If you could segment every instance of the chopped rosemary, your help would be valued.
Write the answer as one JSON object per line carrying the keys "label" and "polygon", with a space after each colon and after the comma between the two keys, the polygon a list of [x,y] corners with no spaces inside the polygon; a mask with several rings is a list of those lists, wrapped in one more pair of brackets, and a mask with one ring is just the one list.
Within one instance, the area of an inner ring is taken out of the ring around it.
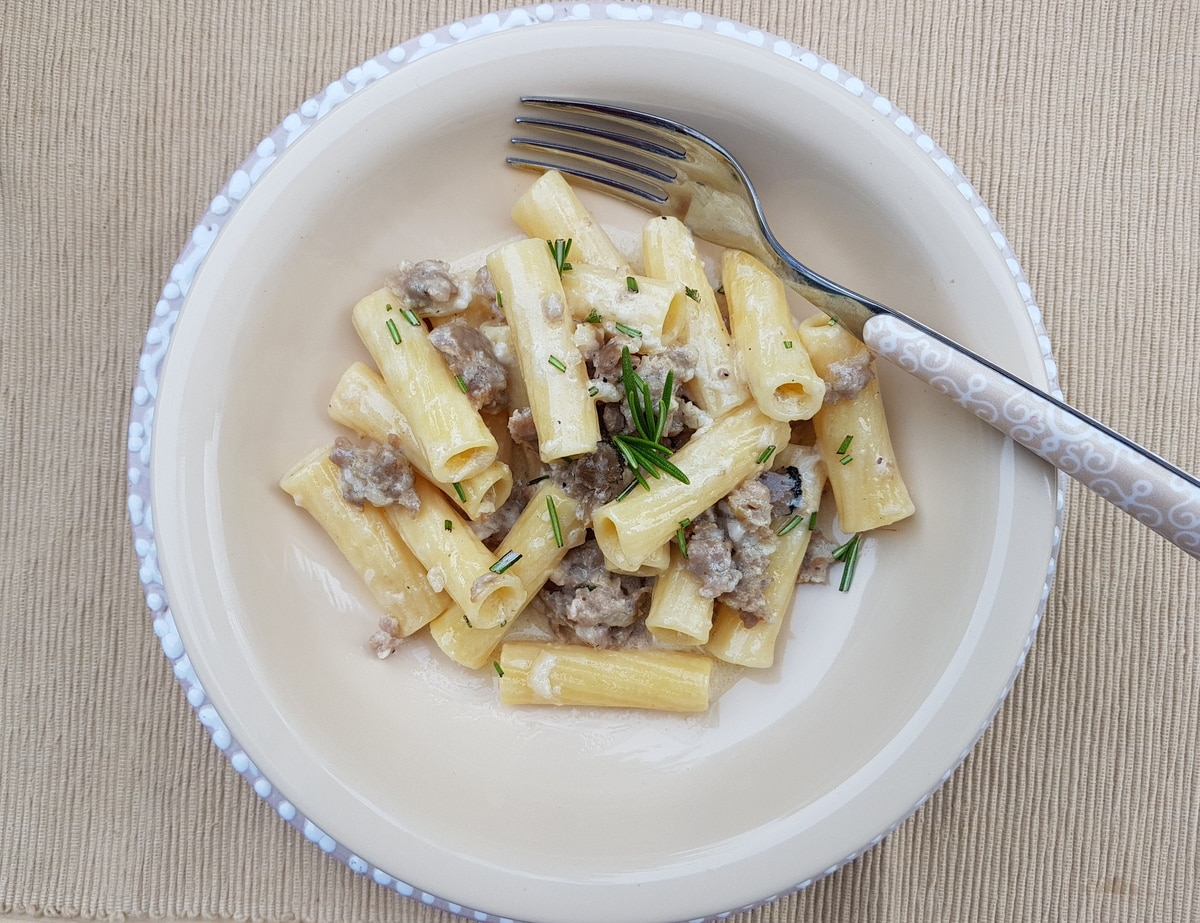
{"label": "chopped rosemary", "polygon": [[444,519],[444,531],[453,531],[453,522],[449,519]]}
{"label": "chopped rosemary", "polygon": [[681,555],[685,558],[688,556],[687,542],[686,537],[685,530],[691,523],[691,518],[685,518],[679,522],[679,527],[676,532],[676,540]]}
{"label": "chopped rosemary", "polygon": [[548,363],[559,371],[566,373],[567,367],[563,360],[553,354],[547,359]]}
{"label": "chopped rosemary", "polygon": [[452,485],[460,501],[465,502],[466,500],[466,494],[460,482],[453,482]]}
{"label": "chopped rosemary", "polygon": [[845,455],[851,444],[854,436],[848,434],[840,444],[837,450],[837,455]]}
{"label": "chopped rosemary", "polygon": [[602,321],[602,315],[593,307],[585,319],[585,323],[597,324]]}
{"label": "chopped rosemary", "polygon": [[555,502],[553,495],[548,494],[546,498],[548,511],[551,525],[556,545],[557,548],[562,548],[564,543],[560,522]]}
{"label": "chopped rosemary", "polygon": [[552,256],[557,270],[560,276],[566,271],[572,270],[572,266],[567,260],[571,248],[572,240],[559,238],[553,241],[547,241]]}
{"label": "chopped rosemary", "polygon": [[401,344],[402,340],[401,335],[393,319],[389,318],[386,322],[386,326],[393,341],[397,345]]}
{"label": "chopped rosemary", "polygon": [[695,288],[685,286],[685,295],[689,298],[699,303],[701,299],[699,290]]}
{"label": "chopped rosemary", "polygon": [[504,675],[504,671],[501,665],[498,661],[493,661],[493,667],[498,675],[501,679]]}
{"label": "chopped rosemary", "polygon": [[463,393],[467,393],[468,389],[467,385],[462,375],[456,375],[455,380],[459,388]]}
{"label": "chopped rosemary", "polygon": [[401,314],[411,326],[420,326],[421,322],[415,313],[410,309],[404,308],[406,309],[402,309]]}
{"label": "chopped rosemary", "polygon": [[636,338],[642,336],[642,331],[619,322],[614,325],[616,330],[626,335],[627,336]]}
{"label": "chopped rosemary", "polygon": [[843,569],[839,587],[840,591],[845,592],[850,588],[855,572],[861,545],[861,533],[855,533],[847,542],[835,549],[832,553],[833,557],[843,563]]}
{"label": "chopped rosemary", "polygon": [[631,292],[637,293],[639,290],[637,279],[630,274],[626,279],[627,290]]}
{"label": "chopped rosemary", "polygon": [[785,340],[783,345],[785,349],[792,349],[794,344],[792,340]]}
{"label": "chopped rosemary", "polygon": [[769,460],[775,451],[776,446],[772,444],[767,447],[758,457],[756,461],[759,464],[764,464]]}
{"label": "chopped rosemary", "polygon": [[796,529],[803,521],[803,517],[794,514],[777,533],[780,537],[785,536]]}
{"label": "chopped rosemary", "polygon": [[522,558],[521,554],[511,550],[506,552],[494,563],[488,569],[497,574],[502,574],[514,564]]}

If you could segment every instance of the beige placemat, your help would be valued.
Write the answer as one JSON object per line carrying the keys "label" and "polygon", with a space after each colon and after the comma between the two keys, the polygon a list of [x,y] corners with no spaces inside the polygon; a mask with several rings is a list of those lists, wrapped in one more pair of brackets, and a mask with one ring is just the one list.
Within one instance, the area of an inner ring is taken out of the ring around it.
{"label": "beige placemat", "polygon": [[[0,11],[0,607],[0,915],[99,918],[219,918],[276,921],[447,921],[449,915],[416,905],[331,861],[261,802],[210,742],[171,676],[141,597],[124,503],[126,418],[135,369],[152,307],[187,234],[233,169],[286,114],[352,66],[432,26],[487,10],[487,2],[272,2],[8,0]],[[1063,389],[1079,405],[1194,471],[1200,470],[1200,144],[1200,5],[1186,1],[1094,3],[805,0],[793,3],[726,0],[691,4],[775,32],[849,68],[907,112],[944,147],[991,205],[1031,280],[1061,361]],[[1090,495],[1072,489],[1058,581],[1027,667],[990,731],[952,780],[883,844],[815,887],[736,918],[743,921],[1184,921],[1200,918],[1200,566]]]}

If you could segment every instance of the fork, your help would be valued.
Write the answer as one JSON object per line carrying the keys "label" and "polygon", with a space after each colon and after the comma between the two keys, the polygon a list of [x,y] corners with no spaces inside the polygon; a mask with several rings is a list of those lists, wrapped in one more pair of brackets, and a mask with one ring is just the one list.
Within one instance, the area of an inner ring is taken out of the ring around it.
{"label": "fork", "polygon": [[874,354],[890,360],[1126,512],[1195,558],[1200,558],[1200,480],[1064,402],[903,313],[857,293],[809,269],[783,248],[767,224],[759,197],[743,168],[723,146],[691,127],[662,116],[603,102],[543,96],[524,96],[520,102],[550,114],[517,116],[516,123],[538,134],[512,138],[510,142],[531,155],[507,157],[508,164],[538,170],[554,169],[656,214],[676,217],[703,239],[749,252],[767,265],[789,286],[864,342]]}

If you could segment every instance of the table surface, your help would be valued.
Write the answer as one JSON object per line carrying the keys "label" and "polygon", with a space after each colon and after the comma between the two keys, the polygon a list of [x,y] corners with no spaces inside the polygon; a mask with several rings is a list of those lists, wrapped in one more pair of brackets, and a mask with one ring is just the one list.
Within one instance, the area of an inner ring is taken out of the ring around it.
{"label": "table surface", "polygon": [[[327,857],[259,800],[210,741],[171,675],[143,602],[125,506],[126,427],[131,389],[152,307],[189,232],[235,167],[286,114],[356,64],[437,25],[489,11],[485,2],[370,0],[220,4],[197,0],[126,0],[114,3],[14,0],[0,20],[0,295],[5,308],[0,353],[0,831],[0,917],[432,922],[450,917],[386,890]],[[1054,345],[1067,399],[1190,470],[1200,472],[1200,50],[1200,3],[1093,3],[805,0],[790,3],[728,0],[688,6],[753,25],[832,59],[893,101],[946,150],[990,205],[1030,279]],[[1072,484],[1057,580],[1024,672],[984,738],[937,794],[877,848],[806,890],[734,918],[740,921],[1182,921],[1200,918],[1200,575],[1199,563]]]}

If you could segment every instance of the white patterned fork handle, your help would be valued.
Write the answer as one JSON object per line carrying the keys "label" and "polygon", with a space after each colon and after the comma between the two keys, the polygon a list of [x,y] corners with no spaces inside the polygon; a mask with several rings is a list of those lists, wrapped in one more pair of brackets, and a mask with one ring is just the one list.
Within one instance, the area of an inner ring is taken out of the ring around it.
{"label": "white patterned fork handle", "polygon": [[1052,399],[949,342],[893,314],[877,314],[863,325],[863,340],[872,351],[919,378],[1193,556],[1200,559],[1200,486],[1194,478],[1065,404]]}

